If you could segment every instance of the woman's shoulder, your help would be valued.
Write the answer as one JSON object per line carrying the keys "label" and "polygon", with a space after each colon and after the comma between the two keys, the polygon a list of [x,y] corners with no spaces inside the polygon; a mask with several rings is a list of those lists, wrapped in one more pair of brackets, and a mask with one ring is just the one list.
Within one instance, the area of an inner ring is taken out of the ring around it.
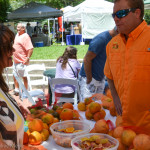
{"label": "woman's shoulder", "polygon": [[71,62],[78,62],[78,60],[77,59],[73,59],[69,58],[68,61]]}

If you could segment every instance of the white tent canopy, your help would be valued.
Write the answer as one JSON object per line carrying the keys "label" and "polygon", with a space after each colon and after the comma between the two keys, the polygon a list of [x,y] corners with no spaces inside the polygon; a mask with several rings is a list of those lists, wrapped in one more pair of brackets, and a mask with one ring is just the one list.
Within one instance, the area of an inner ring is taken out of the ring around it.
{"label": "white tent canopy", "polygon": [[82,37],[86,39],[90,39],[97,35],[97,34],[102,32],[106,30],[112,29],[115,25],[115,23],[111,15],[113,11],[113,3],[103,0],[85,0],[85,1],[70,10],[71,11],[64,12],[64,20],[73,22],[74,21],[80,21],[82,25]]}

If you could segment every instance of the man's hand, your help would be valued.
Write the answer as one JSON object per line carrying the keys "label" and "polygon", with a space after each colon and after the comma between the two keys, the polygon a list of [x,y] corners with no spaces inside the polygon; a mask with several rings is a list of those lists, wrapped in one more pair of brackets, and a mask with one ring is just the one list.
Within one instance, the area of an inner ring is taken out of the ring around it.
{"label": "man's hand", "polygon": [[116,111],[118,115],[122,116],[122,107],[119,97],[115,97],[117,98],[113,98],[114,103]]}
{"label": "man's hand", "polygon": [[89,84],[92,80],[92,78],[87,78],[86,83],[87,84]]}
{"label": "man's hand", "polygon": [[115,107],[116,110],[118,115],[122,115],[122,107],[121,102],[115,87],[114,84],[113,80],[112,80],[108,78],[107,79],[109,85],[109,89],[110,88],[114,103]]}
{"label": "man's hand", "polygon": [[29,58],[27,57],[24,63],[26,65],[30,64],[29,63]]}

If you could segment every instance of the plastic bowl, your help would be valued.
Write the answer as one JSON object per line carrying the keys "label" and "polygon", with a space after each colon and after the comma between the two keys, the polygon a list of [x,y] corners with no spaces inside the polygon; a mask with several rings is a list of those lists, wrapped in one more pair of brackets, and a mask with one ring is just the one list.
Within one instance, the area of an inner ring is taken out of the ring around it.
{"label": "plastic bowl", "polygon": [[[77,136],[89,133],[90,129],[90,125],[84,122],[85,121],[75,120],[67,120],[69,121],[64,121],[56,123],[55,123],[52,125],[51,125],[50,129],[54,140],[57,144],[63,147],[71,147],[71,140]],[[77,130],[83,130],[75,133],[65,133],[57,132],[56,130],[68,128],[69,127],[74,127],[76,131]]]}
{"label": "plastic bowl", "polygon": [[106,137],[112,144],[116,145],[112,148],[107,148],[107,150],[117,150],[117,149],[119,145],[119,141],[116,139],[106,134],[96,133],[90,133],[88,134],[82,135],[77,137],[73,139],[72,138],[71,145],[73,150],[82,150],[79,146],[79,145],[81,142],[81,138],[85,137],[89,138],[94,135],[99,135],[100,137],[105,139]]}

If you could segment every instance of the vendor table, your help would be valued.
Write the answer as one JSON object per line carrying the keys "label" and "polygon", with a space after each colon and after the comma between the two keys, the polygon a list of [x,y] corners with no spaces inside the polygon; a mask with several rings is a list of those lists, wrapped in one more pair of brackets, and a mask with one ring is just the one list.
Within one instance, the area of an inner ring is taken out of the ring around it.
{"label": "vendor table", "polygon": [[66,45],[80,45],[80,44],[82,41],[82,35],[80,34],[76,34],[72,35],[66,35]]}
{"label": "vendor table", "polygon": [[[64,148],[56,144],[54,140],[53,139],[52,135],[50,135],[48,140],[42,143],[43,146],[48,150],[72,150],[72,148]],[[91,127],[91,129],[94,127],[95,123],[95,121],[89,120],[88,121],[85,117],[85,112],[81,111],[79,111],[79,113],[83,119],[84,122],[88,123]],[[110,111],[105,109],[106,114],[105,119],[106,120],[111,120],[115,125],[116,117],[111,116],[109,112]],[[77,108],[77,104],[76,106],[75,104],[74,109],[79,110]],[[102,102],[100,101],[96,101],[100,103]]]}

